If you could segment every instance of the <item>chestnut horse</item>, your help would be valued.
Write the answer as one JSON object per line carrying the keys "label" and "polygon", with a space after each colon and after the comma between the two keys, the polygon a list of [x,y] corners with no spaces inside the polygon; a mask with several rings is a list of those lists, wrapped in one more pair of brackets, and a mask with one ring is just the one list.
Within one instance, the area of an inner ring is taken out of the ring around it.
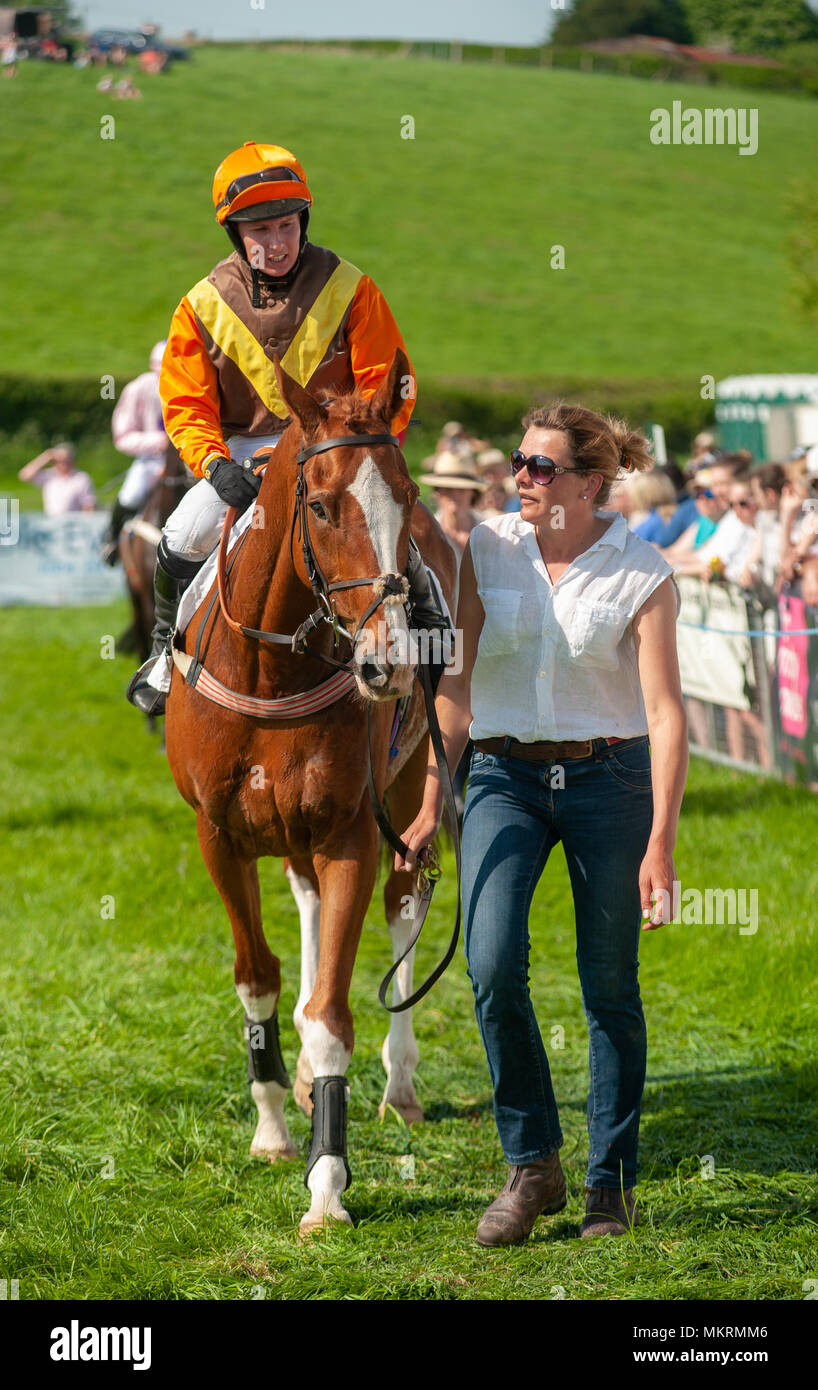
{"label": "chestnut horse", "polygon": [[[399,349],[387,376],[369,399],[358,393],[318,401],[274,363],[290,422],[268,462],[253,516],[230,570],[225,614],[204,600],[184,632],[165,711],[168,760],[179,791],[196,811],[200,850],[230,918],[236,952],[233,980],[245,1013],[245,1037],[256,1034],[269,1058],[264,1067],[249,1066],[258,1121],[250,1152],[272,1160],[297,1157],[283,1113],[288,1079],[278,1048],[277,1005],[281,987],[279,958],[269,949],[262,926],[257,861],[261,856],[281,856],[301,915],[301,984],[294,1021],[302,1042],[293,1097],[314,1122],[306,1179],[312,1202],[299,1227],[302,1236],[332,1220],[350,1221],[341,1199],[349,1178],[345,1149],[347,1072],[354,1045],[349,989],[358,943],[377,872],[379,836],[368,798],[367,709],[371,712],[374,781],[400,834],[418,813],[425,781],[428,741],[424,704],[409,653],[405,590],[410,530],[439,579],[451,611],[455,609],[456,561],[448,540],[423,506],[391,429],[411,367]],[[268,719],[221,707],[189,683],[198,634],[204,633],[199,656],[206,673],[232,691],[258,698],[286,698],[339,678],[316,655],[294,654],[289,643],[268,644],[235,629],[239,626],[290,636],[316,609],[316,594],[301,546],[293,543],[297,520],[307,533],[316,570],[332,592],[325,604],[355,641],[342,647],[331,622],[317,619],[308,649],[330,659],[348,657],[350,691],[317,714]],[[393,1015],[382,1055],[388,1078],[381,1109],[391,1103],[409,1122],[421,1118],[412,1078],[418,1055],[409,1010]],[[402,953],[412,925],[406,911],[417,898],[415,876],[390,871],[384,901],[396,959]],[[397,699],[412,695],[397,757],[389,758],[390,735]],[[411,954],[395,976],[393,1003],[407,999],[411,991]]]}

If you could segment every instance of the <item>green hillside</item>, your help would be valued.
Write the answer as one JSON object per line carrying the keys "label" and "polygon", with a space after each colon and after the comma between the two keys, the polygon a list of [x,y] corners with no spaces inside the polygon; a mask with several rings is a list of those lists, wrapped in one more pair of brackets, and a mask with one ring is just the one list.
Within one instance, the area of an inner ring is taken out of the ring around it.
{"label": "green hillside", "polygon": [[[815,369],[814,330],[796,318],[788,302],[786,194],[809,177],[818,138],[818,105],[794,98],[539,69],[490,67],[337,53],[213,47],[159,79],[138,78],[142,101],[117,101],[94,90],[100,72],[30,64],[0,86],[0,246],[6,271],[0,371],[74,378],[144,370],[148,347],[165,330],[178,298],[228,249],[210,205],[210,179],[221,156],[248,137],[273,140],[295,149],[306,166],[315,198],[311,236],[361,266],[383,287],[402,328],[420,377],[515,381],[664,379],[696,394],[703,373]],[[759,108],[759,153],[742,157],[735,146],[653,146],[649,138],[651,109],[676,99],[688,105],[753,105]],[[566,270],[550,269],[550,248],[565,246]],[[100,139],[100,119],[115,116],[116,139]],[[414,117],[415,139],[401,139],[401,117]]]}

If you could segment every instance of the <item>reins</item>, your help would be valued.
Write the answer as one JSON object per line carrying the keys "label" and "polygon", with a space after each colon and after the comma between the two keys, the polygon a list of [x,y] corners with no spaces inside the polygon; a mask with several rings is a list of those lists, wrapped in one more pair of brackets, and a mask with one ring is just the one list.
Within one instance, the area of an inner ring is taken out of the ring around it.
{"label": "reins", "polygon": [[[287,645],[294,654],[310,655],[351,676],[350,661],[342,662],[306,646],[306,637],[324,621],[333,626],[335,650],[341,636],[353,645],[368,620],[386,600],[408,604],[409,585],[404,575],[386,573],[374,577],[328,582],[313,551],[309,528],[308,494],[303,465],[313,456],[335,448],[387,444],[400,448],[398,437],[390,433],[332,437],[300,450],[296,460],[299,467],[289,541],[290,555],[294,566],[293,546],[297,524],[307,576],[319,605],[291,636],[247,627],[231,617],[227,604],[227,556],[229,535],[239,513],[236,508],[229,508],[224,521],[217,560],[217,593],[222,614],[230,629],[245,637],[270,644]],[[389,984],[418,941],[441,870],[430,849],[418,856],[418,900],[412,930],[405,950],[384,977],[379,989],[379,1001],[388,1012],[398,1013],[412,1007],[433,987],[453,958],[459,938],[461,914],[461,860],[455,800],[435,705],[428,666],[420,662],[418,669],[424,695],[429,732],[454,839],[457,879],[457,906],[453,933],[443,958],[413,995],[391,1006],[385,1000]],[[368,788],[373,817],[389,845],[405,859],[410,850],[388,819],[374,784],[370,704],[367,709]],[[333,593],[369,584],[376,592],[352,635],[341,624],[332,599]],[[280,704],[282,717],[286,701],[264,701],[232,695],[242,704],[233,706],[252,717],[277,717],[274,713],[262,713]],[[224,704],[220,694],[231,694],[203,670],[196,675],[202,692]],[[252,470],[257,476],[267,465],[269,459]],[[336,699],[349,692],[340,687]]]}

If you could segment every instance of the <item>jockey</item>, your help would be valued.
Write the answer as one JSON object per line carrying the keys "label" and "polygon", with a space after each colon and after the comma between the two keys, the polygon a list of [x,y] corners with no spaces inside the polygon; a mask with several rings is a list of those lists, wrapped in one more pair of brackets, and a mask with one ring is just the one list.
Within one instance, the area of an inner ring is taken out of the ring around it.
{"label": "jockey", "polygon": [[[216,545],[228,507],[245,510],[255,499],[261,483],[244,464],[260,446],[275,444],[289,421],[279,394],[271,357],[277,352],[284,367],[306,387],[344,392],[358,385],[370,396],[388,373],[396,348],[405,346],[386,301],[371,279],[328,249],[309,243],[307,233],[312,198],[303,168],[293,154],[282,147],[247,142],[219,164],[212,189],[216,215],[235,249],[179,303],[171,324],[160,380],[165,426],[183,461],[201,481],[189,490],[167,522],[158,548],[155,581],[156,619],[152,654],[133,676],[127,699],[148,713],[162,713],[166,697],[146,683],[148,675],[170,639],[182,593]],[[411,542],[408,574],[414,622],[420,627],[445,628],[448,622],[441,612],[417,547]],[[391,426],[395,434],[406,428],[415,402],[410,396]]]}
{"label": "jockey", "polygon": [[133,458],[117,497],[108,528],[103,538],[102,558],[110,565],[117,563],[118,539],[124,523],[142,509],[152,487],[164,469],[168,438],[164,428],[159,388],[159,375],[165,344],[164,339],[153,347],[150,356],[150,369],[127,384],[123,389],[112,416],[113,441],[117,450]]}

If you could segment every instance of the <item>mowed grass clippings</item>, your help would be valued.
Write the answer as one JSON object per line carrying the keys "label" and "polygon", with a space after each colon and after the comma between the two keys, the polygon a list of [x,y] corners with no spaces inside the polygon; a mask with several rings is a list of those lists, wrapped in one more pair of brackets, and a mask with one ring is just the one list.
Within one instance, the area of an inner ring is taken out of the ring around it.
{"label": "mowed grass clippings", "polygon": [[[357,1044],[350,1069],[349,1150],[354,1182],[345,1199],[356,1224],[299,1247],[295,1235],[308,1198],[302,1181],[310,1124],[289,1100],[287,1120],[303,1157],[275,1167],[247,1155],[256,1117],[247,1082],[241,1011],[232,986],[232,942],[227,918],[198,853],[193,814],[175,791],[166,762],[124,695],[131,663],[100,659],[101,638],[125,628],[126,607],[72,611],[5,610],[0,699],[6,736],[2,746],[3,990],[0,1127],[1,1275],[18,1279],[20,1299],[348,1299],[801,1300],[818,1273],[815,1162],[815,799],[799,790],[693,761],[674,863],[684,886],[758,889],[758,930],[742,936],[737,925],[672,926],[642,936],[641,977],[650,1044],[640,1147],[642,1223],[631,1237],[590,1243],[578,1239],[586,1161],[587,1038],[576,973],[572,901],[562,852],[553,854],[532,907],[532,989],[560,1103],[569,1204],[557,1217],[540,1221],[524,1247],[486,1252],[474,1240],[475,1223],[506,1177],[462,953],[414,1014],[420,1053],[417,1086],[426,1121],[410,1130],[393,1114],[377,1120],[385,1080],[379,1053],[388,1022],[375,997],[391,953],[378,888],[365,926],[352,989]],[[292,1013],[298,990],[299,943],[295,908],[279,863],[261,864],[267,938],[283,962],[282,1041],[291,1073],[298,1055]],[[445,947],[454,908],[454,869],[449,854],[416,968],[425,973]]]}

